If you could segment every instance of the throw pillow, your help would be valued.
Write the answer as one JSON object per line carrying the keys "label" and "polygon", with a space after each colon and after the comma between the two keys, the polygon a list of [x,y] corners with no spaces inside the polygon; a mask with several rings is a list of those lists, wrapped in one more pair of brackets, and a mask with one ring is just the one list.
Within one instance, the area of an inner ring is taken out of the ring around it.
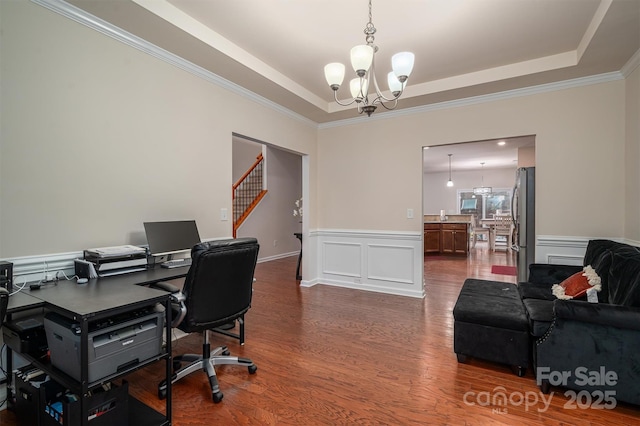
{"label": "throw pillow", "polygon": [[582,272],[579,272],[569,277],[559,284],[552,285],[552,293],[559,299],[572,299],[586,295],[588,289],[593,288],[597,291],[601,291],[601,279],[593,268],[589,265],[584,267]]}

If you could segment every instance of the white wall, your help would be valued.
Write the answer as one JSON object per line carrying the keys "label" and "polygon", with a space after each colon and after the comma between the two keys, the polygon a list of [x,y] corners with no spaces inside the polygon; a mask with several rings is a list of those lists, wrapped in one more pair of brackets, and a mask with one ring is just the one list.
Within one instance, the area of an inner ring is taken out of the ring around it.
{"label": "white wall", "polygon": [[255,162],[260,154],[262,154],[263,149],[263,145],[259,143],[251,141],[245,138],[234,136],[232,139],[232,180],[234,184],[244,175]]}
{"label": "white wall", "polygon": [[2,53],[0,75],[2,111],[0,135],[0,258],[77,251],[87,247],[145,243],[142,221],[196,218],[203,239],[232,236],[232,221],[220,221],[220,208],[231,209],[232,163],[232,132],[248,135],[277,146],[309,155],[310,178],[314,186],[316,127],[307,121],[284,114],[237,94],[28,1],[1,1],[0,6]]}
{"label": "white wall", "polygon": [[536,134],[536,229],[538,235],[620,238],[624,236],[625,209],[625,194],[624,154],[625,142],[625,81],[620,80],[446,109],[436,109],[417,114],[401,115],[392,119],[360,120],[355,124],[324,128],[319,131],[318,148],[318,182],[319,228],[340,229],[359,229],[421,232],[421,218],[407,219],[406,208],[420,209],[422,196],[422,146],[447,144],[463,141],[492,139],[508,135]]}

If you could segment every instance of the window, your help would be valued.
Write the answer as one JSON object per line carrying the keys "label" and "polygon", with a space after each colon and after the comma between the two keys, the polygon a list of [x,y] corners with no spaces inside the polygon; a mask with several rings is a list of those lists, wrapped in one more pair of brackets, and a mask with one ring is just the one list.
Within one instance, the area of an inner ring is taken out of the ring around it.
{"label": "window", "polygon": [[459,213],[464,214],[476,214],[478,219],[482,219],[493,218],[495,214],[499,211],[503,213],[507,213],[511,211],[511,189],[507,188],[495,188],[491,194],[487,195],[475,195],[472,189],[458,190],[458,199]]}

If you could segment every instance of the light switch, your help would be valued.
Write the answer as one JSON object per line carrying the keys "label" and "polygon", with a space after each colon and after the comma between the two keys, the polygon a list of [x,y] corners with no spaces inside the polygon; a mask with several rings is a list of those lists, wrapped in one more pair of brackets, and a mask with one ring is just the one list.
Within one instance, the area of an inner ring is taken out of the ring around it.
{"label": "light switch", "polygon": [[228,212],[227,208],[221,208],[220,213],[220,220],[223,221],[227,221],[228,219]]}
{"label": "light switch", "polygon": [[413,209],[409,208],[407,210],[407,218],[409,219],[413,219],[414,217],[414,213]]}

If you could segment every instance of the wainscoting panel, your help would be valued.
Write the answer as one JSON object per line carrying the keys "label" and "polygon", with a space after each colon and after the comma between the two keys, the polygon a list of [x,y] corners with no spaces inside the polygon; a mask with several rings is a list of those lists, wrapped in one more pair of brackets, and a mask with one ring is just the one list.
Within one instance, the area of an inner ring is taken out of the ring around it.
{"label": "wainscoting panel", "polygon": [[[414,264],[413,247],[409,246],[396,246],[371,244],[367,246],[368,250],[368,262],[369,266],[367,279],[373,280],[403,283],[411,285],[415,282],[414,278],[411,274],[414,269]],[[396,274],[392,277],[390,274]]]}
{"label": "wainscoting panel", "polygon": [[422,235],[418,233],[395,232],[387,231],[319,230],[310,233],[309,241],[317,245],[318,277],[306,277],[300,284],[308,288],[316,284],[322,284],[420,298],[424,297],[423,270]]}
{"label": "wainscoting panel", "polygon": [[352,243],[333,241],[325,241],[322,245],[323,261],[321,262],[322,268],[322,273],[332,275],[350,277],[361,277],[361,272],[362,244],[358,243]]}

